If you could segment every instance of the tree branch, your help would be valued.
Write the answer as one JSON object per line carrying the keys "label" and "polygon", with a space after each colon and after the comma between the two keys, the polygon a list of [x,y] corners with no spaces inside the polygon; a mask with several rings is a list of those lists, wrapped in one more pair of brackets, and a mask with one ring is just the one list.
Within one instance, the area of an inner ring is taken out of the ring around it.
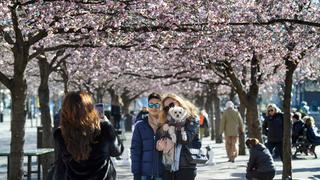
{"label": "tree branch", "polygon": [[60,67],[60,66],[67,58],[71,56],[71,54],[68,54],[66,55],[60,59],[56,65],[50,68],[50,73],[54,71],[57,71],[58,67]]}
{"label": "tree branch", "polygon": [[38,33],[33,36],[29,37],[29,40],[27,42],[29,46],[30,46],[36,43],[47,36],[48,34],[49,33],[45,30],[40,30]]}
{"label": "tree branch", "polygon": [[65,50],[64,49],[62,50],[58,50],[55,55],[55,56],[51,61],[49,64],[49,69],[52,69],[54,64],[55,64],[56,60],[57,62],[58,57],[62,56],[64,54]]}
{"label": "tree branch", "polygon": [[10,34],[4,31],[4,26],[0,25],[0,33],[4,38],[6,42],[10,44],[14,44],[14,41],[10,35]]}
{"label": "tree branch", "polygon": [[303,25],[318,27],[320,27],[320,22],[313,22],[307,21],[296,19],[283,19],[279,18],[281,19],[272,19],[268,21],[262,22],[232,22],[225,24],[228,25],[238,26],[251,25],[262,26],[267,25],[271,25],[280,23],[281,24],[287,23]]}
{"label": "tree branch", "polygon": [[33,59],[34,58],[43,53],[53,51],[69,48],[86,48],[86,47],[90,48],[101,47],[96,45],[90,44],[86,44],[82,45],[78,44],[60,44],[60,45],[44,48],[37,48],[35,53],[34,53],[29,56],[29,60]]}
{"label": "tree branch", "polygon": [[14,4],[14,5],[10,7],[9,5],[9,7],[11,14],[11,18],[13,26],[13,28],[15,33],[16,43],[20,45],[23,45],[24,43],[23,36],[20,28],[19,27],[18,17],[16,13],[17,4]]}
{"label": "tree branch", "polygon": [[150,79],[160,79],[171,78],[175,78],[180,79],[177,76],[181,74],[190,72],[192,72],[188,70],[184,70],[173,74],[159,75],[142,75],[137,73],[127,72],[121,73],[124,75],[128,75],[138,77],[142,77]]}
{"label": "tree branch", "polygon": [[[43,4],[45,2],[62,2],[60,1],[68,2],[72,2],[84,4],[106,4],[106,1],[104,0],[42,0]],[[19,3],[19,5],[24,6],[32,4],[39,3],[39,0],[30,0],[24,3]]]}
{"label": "tree branch", "polygon": [[5,85],[8,89],[11,89],[12,85],[12,79],[10,79],[4,74],[0,71],[0,79],[1,83]]}

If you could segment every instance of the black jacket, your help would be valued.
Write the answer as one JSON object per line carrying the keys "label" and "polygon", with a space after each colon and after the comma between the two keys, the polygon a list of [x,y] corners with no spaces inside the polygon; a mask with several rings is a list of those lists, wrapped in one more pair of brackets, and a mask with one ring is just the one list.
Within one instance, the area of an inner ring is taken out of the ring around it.
{"label": "black jacket", "polygon": [[249,161],[247,167],[247,172],[249,171],[266,172],[270,172],[275,171],[275,167],[273,159],[268,149],[262,144],[258,144],[256,145],[250,149],[250,154]]}
{"label": "black jacket", "polygon": [[56,164],[58,164],[58,171],[65,171],[59,173],[65,175],[58,179],[79,180],[83,179],[90,180],[103,180],[110,179],[110,177],[107,177],[107,171],[109,163],[110,156],[114,157],[121,155],[124,149],[123,145],[118,140],[114,129],[110,123],[104,120],[101,124],[101,131],[99,135],[95,139],[96,144],[92,144],[92,150],[90,154],[89,159],[78,162],[72,159],[71,154],[67,150],[64,140],[61,134],[61,129],[59,128],[54,132],[55,146],[56,144],[58,157],[56,157]]}
{"label": "black jacket", "polygon": [[181,150],[179,165],[179,169],[187,168],[191,168],[195,169],[196,168],[196,164],[190,163],[187,156],[188,156],[187,149],[188,148],[200,149],[202,145],[201,141],[200,141],[198,133],[199,131],[199,120],[198,118],[190,117],[189,118],[184,125],[184,128],[186,132],[187,136],[187,141],[183,141],[182,138],[181,131],[179,130],[176,131],[177,139],[177,143],[182,145],[183,146]]}
{"label": "black jacket", "polygon": [[292,128],[292,136],[297,137],[303,133],[304,126],[304,122],[301,120],[297,120],[299,121],[294,122]]}
{"label": "black jacket", "polygon": [[264,121],[263,124],[262,129],[264,134],[266,134],[268,139],[268,142],[276,143],[277,142],[282,142],[283,140],[283,114],[281,113],[277,113],[273,116],[267,116]]}
{"label": "black jacket", "polygon": [[308,126],[306,127],[307,129],[307,137],[311,144],[316,145],[320,145],[320,136],[317,135],[312,127]]}

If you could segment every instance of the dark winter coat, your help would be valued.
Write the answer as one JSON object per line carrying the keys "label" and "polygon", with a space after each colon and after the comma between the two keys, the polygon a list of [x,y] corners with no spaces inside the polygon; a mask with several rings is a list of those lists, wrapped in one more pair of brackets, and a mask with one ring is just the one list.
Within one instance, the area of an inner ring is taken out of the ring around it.
{"label": "dark winter coat", "polygon": [[[106,176],[109,163],[110,156],[114,157],[121,155],[124,149],[122,143],[119,143],[114,129],[112,125],[108,121],[104,121],[100,123],[101,128],[101,132],[95,139],[96,144],[92,144],[92,150],[89,156],[88,160],[83,160],[79,162],[73,160],[72,155],[68,151],[61,133],[61,129],[59,127],[54,133],[54,138],[58,153],[58,157],[56,157],[56,164],[59,164],[58,171],[65,170],[65,175],[64,179],[75,180],[79,180],[83,179],[90,180],[108,180],[113,178]],[[60,168],[62,164],[65,167]]]}
{"label": "dark winter coat", "polygon": [[317,136],[315,133],[313,128],[309,126],[309,128],[307,125],[306,129],[307,127],[307,137],[311,144],[316,145],[320,145],[320,136]]}
{"label": "dark winter coat", "polygon": [[180,156],[179,169],[186,168],[196,168],[196,164],[192,164],[188,162],[187,157],[188,153],[184,152],[188,149],[185,149],[188,148],[200,149],[202,144],[199,138],[198,131],[199,133],[199,121],[196,117],[195,119],[191,118],[190,119],[189,121],[188,119],[184,126],[187,136],[187,141],[183,141],[182,138],[181,131],[177,131],[176,136],[177,134],[177,142],[178,144],[182,144],[186,148],[182,148]]}
{"label": "dark winter coat", "polygon": [[142,176],[155,176],[162,177],[163,172],[162,157],[160,152],[156,150],[156,143],[157,139],[156,134],[151,127],[148,122],[148,117],[143,118],[145,119],[140,119],[135,126],[135,128],[132,136],[131,147],[131,159],[132,163],[131,170],[134,175],[134,179],[138,179]]}
{"label": "dark winter coat", "polygon": [[[176,130],[177,144],[181,144],[182,148],[180,154],[179,165],[179,169],[187,168],[191,168],[195,169],[197,164],[189,163],[188,158],[187,156],[191,156],[190,155],[188,151],[188,148],[199,149],[201,148],[201,141],[199,138],[199,133],[198,135],[199,129],[199,119],[197,118],[190,117],[188,118],[187,118],[186,122],[183,126],[186,132],[187,136],[187,140],[183,142],[181,132],[178,127]],[[172,166],[169,166],[164,168],[166,168],[166,170],[170,170]],[[160,138],[165,137],[167,137],[166,135],[162,136],[162,137],[159,134]]]}
{"label": "dark winter coat", "polygon": [[299,121],[294,122],[292,128],[292,136],[296,137],[300,136],[303,132],[304,126],[304,122],[301,120],[297,120]]}
{"label": "dark winter coat", "polygon": [[262,127],[263,133],[267,135],[268,141],[269,142],[273,143],[282,142],[283,138],[283,114],[281,113],[277,113],[273,116],[267,116],[264,121]]}
{"label": "dark winter coat", "polygon": [[268,172],[275,171],[275,167],[273,159],[268,149],[262,144],[258,144],[251,148],[250,149],[250,154],[249,161],[247,167],[247,172],[250,171],[254,170],[258,172]]}

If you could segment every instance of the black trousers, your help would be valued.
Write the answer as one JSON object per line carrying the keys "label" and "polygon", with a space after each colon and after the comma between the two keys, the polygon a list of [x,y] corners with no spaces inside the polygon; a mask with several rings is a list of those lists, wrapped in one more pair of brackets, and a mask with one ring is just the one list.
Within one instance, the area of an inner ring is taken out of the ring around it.
{"label": "black trousers", "polygon": [[278,151],[282,162],[283,160],[283,143],[281,142],[268,142],[267,141],[266,146],[270,152],[272,156],[273,152],[273,148],[274,149],[276,148]]}
{"label": "black trousers", "polygon": [[273,180],[273,179],[275,175],[275,171],[267,172],[262,172],[252,171],[248,171],[246,175],[246,178],[249,180],[253,179],[254,178],[260,180]]}
{"label": "black trousers", "polygon": [[170,172],[169,170],[165,170],[163,177],[163,180],[194,180],[196,176],[196,169],[194,168],[181,168],[181,169],[175,172]]}

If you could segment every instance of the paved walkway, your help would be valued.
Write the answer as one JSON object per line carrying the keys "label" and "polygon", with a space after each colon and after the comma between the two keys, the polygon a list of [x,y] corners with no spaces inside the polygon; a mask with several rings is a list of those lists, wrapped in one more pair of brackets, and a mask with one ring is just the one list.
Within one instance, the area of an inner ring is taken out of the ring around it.
{"label": "paved walkway", "polygon": [[[201,180],[219,180],[236,179],[245,179],[245,172],[246,166],[248,159],[248,155],[243,156],[239,156],[234,163],[227,162],[226,152],[225,151],[224,144],[216,144],[207,138],[203,139],[203,147],[209,145],[213,147],[214,151],[216,164],[214,165],[202,165],[198,166],[198,173],[196,179]],[[320,159],[314,159],[310,156],[301,156],[300,159],[292,161],[293,171],[293,178],[306,180],[307,179],[320,179]],[[133,179],[130,168],[129,156],[129,152],[131,140],[131,133],[126,133],[126,141],[124,141],[125,147],[125,151],[123,155],[123,159],[119,161],[115,161],[118,177],[117,179],[124,180],[128,180]],[[0,123],[0,150],[9,149],[10,143],[10,123],[8,119],[5,119],[6,122]],[[36,147],[36,127],[31,127],[31,123],[28,121],[26,125],[26,141],[24,148],[27,149],[32,149]],[[0,158],[0,180],[7,179],[6,172],[7,169],[6,164],[6,158]],[[281,179],[282,167],[282,162],[277,159],[276,164],[277,174],[275,179]],[[317,152],[320,157],[320,147],[317,147]],[[32,179],[36,179],[35,174]]]}

